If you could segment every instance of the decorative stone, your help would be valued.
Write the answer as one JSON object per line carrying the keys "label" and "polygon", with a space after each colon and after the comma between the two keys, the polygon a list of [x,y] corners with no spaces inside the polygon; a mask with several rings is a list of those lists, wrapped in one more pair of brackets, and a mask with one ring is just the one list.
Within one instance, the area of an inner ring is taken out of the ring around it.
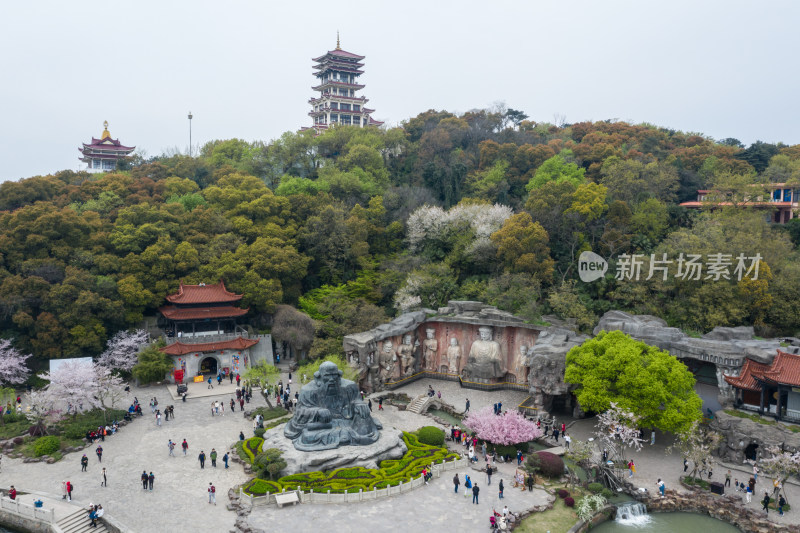
{"label": "decorative stone", "polygon": [[291,442],[284,437],[284,425],[274,428],[265,433],[262,449],[277,448],[283,452],[282,458],[287,462],[287,467],[282,471],[282,475],[289,475],[302,472],[313,471],[325,471],[348,466],[362,466],[366,468],[377,468],[380,461],[391,459],[399,459],[407,452],[407,448],[402,439],[402,431],[393,428],[382,430],[377,441],[372,444],[357,446],[341,446],[337,448],[310,452],[305,452],[295,449]]}

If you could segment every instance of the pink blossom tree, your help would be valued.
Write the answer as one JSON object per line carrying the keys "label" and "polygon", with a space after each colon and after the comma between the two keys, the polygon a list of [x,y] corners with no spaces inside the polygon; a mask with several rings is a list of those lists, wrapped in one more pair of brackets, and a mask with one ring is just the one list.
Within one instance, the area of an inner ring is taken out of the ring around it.
{"label": "pink blossom tree", "polygon": [[122,331],[113,336],[107,343],[107,348],[98,358],[97,364],[108,369],[129,372],[138,361],[137,355],[143,345],[149,343],[149,335],[142,329],[131,331]]}
{"label": "pink blossom tree", "polygon": [[30,374],[30,370],[26,367],[26,361],[31,355],[25,355],[11,345],[11,341],[3,338],[0,342],[0,385],[13,385],[22,383],[27,379]]}
{"label": "pink blossom tree", "polygon": [[512,445],[537,439],[544,433],[532,422],[527,420],[518,411],[507,411],[497,416],[489,406],[468,415],[464,420],[465,426],[475,433],[478,438],[498,445]]}

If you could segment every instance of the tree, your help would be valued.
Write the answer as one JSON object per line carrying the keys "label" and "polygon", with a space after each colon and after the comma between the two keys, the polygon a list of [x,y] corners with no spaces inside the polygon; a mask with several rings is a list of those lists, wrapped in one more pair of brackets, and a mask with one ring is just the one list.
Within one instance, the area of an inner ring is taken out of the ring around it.
{"label": "tree", "polygon": [[131,371],[134,377],[142,383],[151,383],[164,380],[167,373],[169,373],[174,367],[172,359],[167,355],[160,351],[160,347],[156,344],[145,349],[138,354],[138,362],[133,367]]}
{"label": "tree", "polygon": [[590,311],[582,300],[581,296],[576,289],[574,280],[570,280],[562,283],[558,289],[554,288],[548,297],[548,303],[553,312],[558,316],[565,320],[574,319],[579,329],[583,331],[590,331],[598,317]]}
{"label": "tree", "polygon": [[125,385],[123,379],[109,368],[93,364],[94,378],[97,384],[96,391],[97,400],[103,411],[104,421],[107,422],[107,410],[116,408],[119,404],[127,395],[124,389]]}
{"label": "tree", "polygon": [[497,247],[497,255],[510,272],[525,272],[536,275],[543,280],[548,280],[552,275],[554,263],[550,256],[549,241],[547,233],[539,223],[533,221],[530,213],[524,212],[512,216],[505,221],[501,229],[491,235],[491,239]]}
{"label": "tree", "polygon": [[313,322],[309,316],[288,305],[278,305],[273,318],[272,333],[273,337],[278,341],[287,342],[295,353],[301,358],[305,356],[306,351],[311,347],[314,339],[314,326]]}
{"label": "tree", "polygon": [[476,434],[479,439],[500,445],[511,445],[534,440],[542,436],[543,432],[536,424],[528,420],[517,411],[506,411],[499,415],[495,414],[491,408],[487,406],[473,413],[471,412],[464,420],[464,425]]}
{"label": "tree", "polygon": [[679,451],[683,457],[692,462],[692,469],[690,473],[690,477],[696,477],[699,470],[707,468],[710,469],[715,463],[714,453],[722,439],[721,435],[715,432],[706,430],[700,427],[699,421],[695,421],[689,428],[684,431],[678,432],[677,437],[677,441],[674,445],[667,448],[667,454],[671,454],[674,450]]}
{"label": "tree", "polygon": [[54,371],[50,371],[40,374],[39,377],[50,382],[46,388],[55,406],[66,406],[66,413],[72,413],[74,418],[81,411],[91,410],[102,406],[97,395],[100,386],[96,379],[95,367],[94,363],[85,363],[80,361],[72,360],[61,363]]}
{"label": "tree", "polygon": [[526,186],[528,192],[534,191],[550,181],[556,183],[569,182],[577,186],[585,182],[585,170],[577,165],[573,162],[568,162],[565,156],[569,157],[572,155],[569,151],[565,151],[546,160],[537,170]]}
{"label": "tree", "polygon": [[97,363],[99,366],[107,368],[111,370],[119,370],[125,372],[130,372],[133,367],[138,361],[137,355],[142,346],[149,342],[149,335],[142,329],[131,331],[123,331],[119,332],[107,342],[107,348],[99,357]]}
{"label": "tree", "polygon": [[663,431],[680,432],[688,430],[701,416],[702,400],[694,390],[695,379],[685,365],[669,353],[635,340],[619,331],[603,332],[570,350],[567,355],[565,382],[579,385],[575,393],[582,408],[587,411],[604,412],[614,404],[625,410],[635,411],[641,419],[641,426],[658,428]]}
{"label": "tree", "polygon": [[8,384],[15,385],[23,383],[30,375],[30,371],[25,364],[27,359],[32,355],[23,355],[20,351],[12,347],[10,339],[0,339],[0,385],[4,385]]}
{"label": "tree", "polygon": [[596,433],[598,439],[604,450],[608,451],[618,475],[625,461],[627,449],[632,448],[638,451],[642,448],[643,439],[639,438],[640,432],[639,425],[643,419],[632,411],[619,408],[615,403],[611,403],[608,409],[597,416]]}
{"label": "tree", "polygon": [[318,371],[321,364],[327,361],[334,362],[342,373],[342,377],[348,380],[357,381],[358,375],[358,370],[349,365],[347,361],[340,356],[336,355],[329,355],[322,358],[317,359],[299,367],[295,374],[301,383],[308,383],[314,379],[314,373]]}
{"label": "tree", "polygon": [[267,404],[271,409],[273,406],[270,399],[271,387],[276,384],[280,377],[280,370],[273,365],[263,362],[247,369],[243,376],[244,379],[260,388]]}
{"label": "tree", "polygon": [[28,403],[30,409],[26,412],[26,416],[36,429],[35,433],[41,435],[47,434],[47,426],[59,420],[63,417],[63,411],[57,408],[57,399],[55,395],[46,389],[38,391],[33,391],[29,394]]}
{"label": "tree", "polygon": [[775,478],[784,486],[789,477],[800,475],[800,451],[790,451],[778,446],[771,446],[767,448],[767,454],[760,454],[759,464],[765,473]]}

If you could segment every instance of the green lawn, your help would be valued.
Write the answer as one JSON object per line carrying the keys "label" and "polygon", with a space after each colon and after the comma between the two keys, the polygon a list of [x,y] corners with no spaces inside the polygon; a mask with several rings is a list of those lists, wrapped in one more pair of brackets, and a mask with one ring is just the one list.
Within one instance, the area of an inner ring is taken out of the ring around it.
{"label": "green lawn", "polygon": [[[533,514],[522,520],[520,525],[514,530],[521,533],[560,533],[568,531],[578,520],[578,516],[574,509],[566,506],[563,499],[557,497],[552,509],[542,512]],[[577,503],[587,492],[581,489],[570,490],[570,496],[574,498]],[[553,487],[556,488],[564,488],[569,491],[569,487]]]}

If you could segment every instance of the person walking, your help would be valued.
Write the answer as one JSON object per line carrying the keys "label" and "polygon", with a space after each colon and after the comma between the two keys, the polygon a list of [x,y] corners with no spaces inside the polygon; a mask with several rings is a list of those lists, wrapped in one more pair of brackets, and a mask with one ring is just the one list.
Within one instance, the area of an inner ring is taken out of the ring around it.
{"label": "person walking", "polygon": [[379,405],[378,409],[379,411],[383,411],[383,398],[379,398],[378,401]]}
{"label": "person walking", "polygon": [[780,495],[778,501],[778,508],[779,516],[783,516],[783,508],[786,504],[786,501],[783,495]]}
{"label": "person walking", "polygon": [[174,457],[174,451],[175,443],[170,439],[169,438],[168,447],[168,455]]}
{"label": "person walking", "polygon": [[235,412],[235,406],[236,404],[234,399],[232,398],[231,398],[229,403],[231,410],[231,412]]}
{"label": "person walking", "polygon": [[[230,384],[234,383],[233,382],[234,377],[232,373],[233,372],[229,372]],[[238,387],[238,384],[237,385]]]}
{"label": "person walking", "polygon": [[87,471],[88,462],[88,457],[84,453],[80,461],[81,467],[81,471],[85,472],[86,471]]}
{"label": "person walking", "polygon": [[183,441],[181,445],[182,447],[183,455],[185,456],[187,455],[188,445],[186,439],[183,439]]}
{"label": "person walking", "polygon": [[228,469],[229,467],[228,463],[229,459],[228,453],[226,452],[223,457],[222,459],[224,464],[225,469]]}
{"label": "person walking", "polygon": [[477,483],[476,482],[473,486],[472,490],[473,498],[473,504],[479,504],[479,492],[480,490]]}
{"label": "person walking", "polygon": [[660,493],[661,497],[664,497],[665,493],[665,485],[661,478],[659,478],[657,482],[657,486]]}
{"label": "person walking", "polygon": [[218,385],[219,386],[221,385],[222,377],[221,373],[217,375],[217,379]]}
{"label": "person walking", "polygon": [[655,444],[655,430],[651,430],[651,435],[650,444],[651,446]]}
{"label": "person walking", "polygon": [[200,455],[199,453],[198,459],[200,462],[201,469],[204,469],[204,466],[206,458],[205,452],[201,450]]}
{"label": "person walking", "polygon": [[466,401],[464,414],[465,413],[469,412],[470,406],[470,401],[467,397]]}
{"label": "person walking", "polygon": [[499,483],[499,488],[498,486],[499,492],[499,499],[503,499],[504,497],[504,484],[502,478]]}
{"label": "person walking", "polygon": [[758,467],[754,463],[753,470],[753,479],[757,482],[758,475],[759,471]]}
{"label": "person walking", "polygon": [[216,499],[215,494],[216,490],[214,485],[211,483],[209,483],[208,491],[209,503],[210,504],[214,503],[212,504],[216,505]]}
{"label": "person walking", "polygon": [[207,389],[213,389],[212,380],[212,379],[210,376],[207,381],[208,385]]}
{"label": "person walking", "polygon": [[98,459],[99,462],[103,461],[102,460],[102,456],[103,450],[102,446],[98,445],[96,452]]}
{"label": "person walking", "polygon": [[526,484],[528,488],[529,493],[533,490],[534,482],[534,476],[532,475],[528,475],[526,480]]}
{"label": "person walking", "polygon": [[635,470],[635,465],[633,461],[634,460],[629,460],[628,464],[627,464],[629,471],[629,478],[632,478],[634,474]]}
{"label": "person walking", "polygon": [[71,502],[72,496],[73,486],[71,482],[69,481],[70,480],[66,481],[66,488],[67,500]]}
{"label": "person walking", "polygon": [[746,501],[747,504],[751,503],[752,496],[753,492],[753,489],[748,485],[746,489],[746,493],[745,497]]}
{"label": "person walking", "polygon": [[243,397],[239,399],[240,411],[244,411],[245,398]]}
{"label": "person walking", "polygon": [[236,378],[237,387],[239,387],[240,386],[241,378],[240,374],[237,373]]}
{"label": "person walking", "polygon": [[143,490],[147,490],[149,477],[146,471],[147,470],[143,471],[140,477],[142,484]]}
{"label": "person walking", "polygon": [[570,449],[571,439],[571,438],[568,434],[564,434],[563,438],[564,438],[565,443],[565,447],[568,451]]}
{"label": "person walking", "polygon": [[157,426],[161,426],[162,419],[162,415],[159,409],[156,413],[156,422]]}
{"label": "person walking", "polygon": [[210,460],[211,458],[212,467],[216,467],[217,452],[216,451],[213,447],[210,453]]}
{"label": "person walking", "polygon": [[725,482],[724,486],[730,486],[731,480],[731,471],[730,469],[726,471],[725,478]]}
{"label": "person walking", "polygon": [[370,411],[371,413],[372,411],[372,404],[371,399],[368,399],[368,407]]}
{"label": "person walking", "polygon": [[493,471],[492,467],[487,465],[486,469],[487,477],[487,486],[490,486],[491,484],[491,478]]}
{"label": "person walking", "polygon": [[553,436],[557,444],[559,436],[559,432],[558,428],[554,428],[553,432]]}
{"label": "person walking", "polygon": [[454,493],[457,494],[459,489],[460,481],[457,473],[455,474],[454,475],[453,481],[454,487]]}
{"label": "person walking", "polygon": [[521,450],[517,450],[516,454],[517,462],[518,466],[521,465],[522,459],[522,454]]}
{"label": "person walking", "polygon": [[154,481],[155,477],[152,471],[149,474],[148,479],[149,491],[153,491],[153,489]]}
{"label": "person walking", "polygon": [[755,491],[756,479],[753,477],[751,477],[748,483],[748,487],[750,488],[752,493],[756,492]]}
{"label": "person walking", "polygon": [[761,503],[762,503],[762,508],[768,516],[769,505],[771,501],[771,499],[768,492],[765,491],[764,496]]}
{"label": "person walking", "polygon": [[106,487],[107,487],[107,472],[105,467],[103,467],[102,470],[102,477],[101,486]]}
{"label": "person walking", "polygon": [[683,462],[684,470],[683,470],[685,474],[687,471],[689,466],[688,459],[684,458]]}

